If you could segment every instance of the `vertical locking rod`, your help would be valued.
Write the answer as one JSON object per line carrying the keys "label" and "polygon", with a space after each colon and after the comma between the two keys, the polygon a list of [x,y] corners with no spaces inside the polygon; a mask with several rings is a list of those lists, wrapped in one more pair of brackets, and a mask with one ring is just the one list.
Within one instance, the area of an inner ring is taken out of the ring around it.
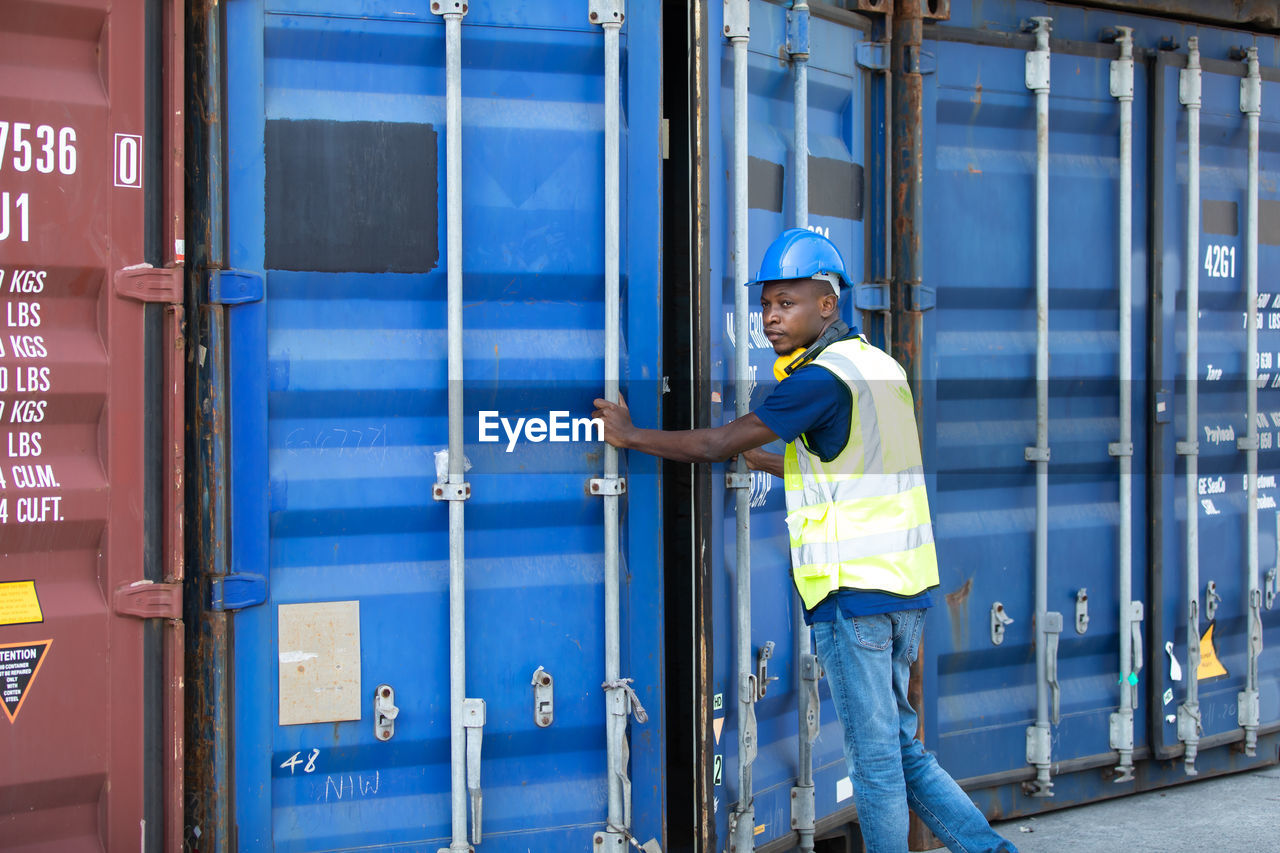
{"label": "vertical locking rod", "polygon": [[461,90],[461,26],[466,7],[461,0],[441,0],[432,4],[432,11],[444,17],[446,82],[446,205],[448,433],[449,533],[449,675],[451,791],[451,844],[441,852],[462,853],[473,849],[468,840],[468,702],[465,689],[465,623],[464,500],[470,489],[464,488],[462,309]]}
{"label": "vertical locking rod", "polygon": [[[628,772],[627,722],[634,698],[627,679],[621,678],[620,585],[620,503],[623,485],[619,478],[619,458],[617,449],[605,444],[601,495],[604,505],[605,680],[607,783],[607,824],[604,831],[596,834],[596,850],[621,850],[631,838],[630,782]],[[615,403],[619,400],[620,354],[620,294],[619,271],[620,200],[620,30],[625,19],[625,0],[588,0],[589,21],[602,27],[604,51],[604,368],[605,399]]]}
{"label": "vertical locking rod", "polygon": [[[816,814],[813,775],[813,743],[817,733],[820,708],[817,687],[818,666],[813,652],[809,627],[800,613],[795,620],[798,726],[797,783],[792,792],[792,829],[798,833],[798,853],[813,853]],[[808,112],[809,8],[806,0],[794,0],[788,15],[787,46],[794,70],[795,227],[808,228]],[[792,595],[796,608],[804,608],[797,594]]]}
{"label": "vertical locking rod", "polygon": [[1258,237],[1259,130],[1261,107],[1261,81],[1257,47],[1249,47],[1246,55],[1247,75],[1241,82],[1240,108],[1248,120],[1248,169],[1245,261],[1246,293],[1246,435],[1238,439],[1238,448],[1246,452],[1247,492],[1246,517],[1246,588],[1248,662],[1244,689],[1238,696],[1238,720],[1245,733],[1245,751],[1247,756],[1255,756],[1260,712],[1258,681],[1258,659],[1262,648],[1261,593],[1259,584],[1257,466],[1258,447],[1257,400],[1258,348],[1257,344]]}
{"label": "vertical locking rod", "polygon": [[[748,266],[748,125],[747,121],[749,14],[749,0],[724,0],[724,31],[733,48],[733,280],[735,319],[734,372],[735,415],[740,418],[748,414],[750,387],[749,353],[750,347],[748,289],[743,286],[750,278]],[[739,453],[735,466],[738,484],[735,495],[736,539],[736,583],[735,606],[736,655],[739,684],[738,699],[738,800],[731,817],[730,853],[744,853],[754,848],[754,811],[751,766],[755,751],[755,688],[747,689],[746,683],[755,679],[751,640],[750,529],[749,489],[741,487],[740,482],[748,475],[744,456]]]}
{"label": "vertical locking rod", "polygon": [[1036,778],[1029,787],[1033,796],[1052,797],[1050,699],[1048,652],[1047,563],[1049,429],[1048,382],[1049,378],[1048,325],[1049,302],[1048,283],[1049,268],[1048,215],[1049,190],[1048,167],[1050,68],[1049,36],[1052,18],[1036,17],[1031,20],[1037,47],[1026,55],[1026,87],[1035,93],[1036,127],[1035,231],[1035,269],[1037,320],[1036,349],[1036,445],[1026,449],[1026,458],[1036,464],[1036,512],[1034,548],[1035,596],[1036,723],[1027,729],[1027,762],[1036,767]]}
{"label": "vertical locking rod", "polygon": [[1132,28],[1119,26],[1120,57],[1111,63],[1110,92],[1120,105],[1120,158],[1118,222],[1119,346],[1118,360],[1120,440],[1110,445],[1109,452],[1119,460],[1118,604],[1119,608],[1119,709],[1112,717],[1110,746],[1120,754],[1114,782],[1133,781],[1133,688],[1137,679],[1132,640],[1132,457],[1133,451],[1132,428],[1132,151],[1134,76]]}
{"label": "vertical locking rod", "polygon": [[1186,346],[1185,363],[1186,385],[1186,441],[1177,443],[1177,453],[1185,457],[1185,542],[1186,562],[1184,611],[1187,621],[1187,673],[1185,698],[1177,712],[1177,733],[1184,746],[1184,770],[1187,775],[1197,775],[1195,764],[1202,727],[1198,696],[1198,673],[1201,657],[1199,625],[1198,460],[1198,337],[1200,194],[1200,141],[1201,71],[1197,37],[1191,35],[1188,39],[1188,65],[1180,73],[1179,98],[1187,112],[1188,161],[1187,182],[1187,231],[1184,263],[1186,300]]}

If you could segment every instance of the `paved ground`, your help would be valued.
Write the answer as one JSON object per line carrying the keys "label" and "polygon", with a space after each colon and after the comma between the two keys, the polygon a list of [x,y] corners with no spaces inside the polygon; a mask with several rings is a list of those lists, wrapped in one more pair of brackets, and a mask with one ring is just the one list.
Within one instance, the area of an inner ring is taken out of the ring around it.
{"label": "paved ground", "polygon": [[1002,822],[995,827],[1018,846],[1021,853],[1038,853],[1122,851],[1126,853],[1236,853],[1264,853],[1280,851],[1280,766],[1273,765],[1260,770],[1199,781],[1175,787],[1057,811],[1040,816]]}

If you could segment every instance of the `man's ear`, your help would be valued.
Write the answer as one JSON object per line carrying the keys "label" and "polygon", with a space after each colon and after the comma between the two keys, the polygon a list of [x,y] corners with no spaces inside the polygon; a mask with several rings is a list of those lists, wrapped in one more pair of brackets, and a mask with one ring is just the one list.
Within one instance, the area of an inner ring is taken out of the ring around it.
{"label": "man's ear", "polygon": [[823,319],[827,319],[838,312],[839,298],[835,293],[827,293],[820,298],[820,312]]}

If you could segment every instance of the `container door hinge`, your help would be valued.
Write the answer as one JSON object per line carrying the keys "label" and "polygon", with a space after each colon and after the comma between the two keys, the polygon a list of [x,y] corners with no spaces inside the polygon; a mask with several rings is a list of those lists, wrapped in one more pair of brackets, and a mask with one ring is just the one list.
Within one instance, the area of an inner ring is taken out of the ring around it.
{"label": "container door hinge", "polygon": [[881,312],[888,311],[890,307],[889,298],[889,286],[887,282],[879,281],[858,283],[854,288],[854,295],[855,307],[860,310]]}
{"label": "container door hinge", "polygon": [[181,304],[183,300],[183,268],[180,266],[156,268],[149,264],[144,263],[123,268],[115,272],[113,279],[114,289],[117,296],[147,303],[160,303]]}
{"label": "container door hinge", "polygon": [[231,269],[209,269],[208,298],[210,303],[227,305],[231,305],[262,301],[265,295],[265,286],[264,277],[260,274],[248,271]]}
{"label": "container door hinge", "polygon": [[144,580],[117,587],[113,599],[114,610],[118,615],[132,616],[143,619],[161,619],[178,620],[182,618],[182,585],[178,583],[159,583]]}
{"label": "container door hinge", "polygon": [[[855,307],[860,310],[885,312],[890,310],[890,285],[882,280],[855,284],[854,291]],[[910,283],[906,288],[906,310],[916,312],[926,312],[936,307],[936,291],[933,287],[917,283]]]}
{"label": "container door hinge", "polygon": [[856,63],[862,68],[877,71],[886,71],[890,69],[889,55],[889,44],[885,42],[864,41],[857,44],[855,50]]}
{"label": "container door hinge", "polygon": [[252,573],[234,573],[211,579],[211,609],[216,612],[234,611],[265,603],[267,596],[267,580],[265,576]]}
{"label": "container door hinge", "polygon": [[911,74],[930,75],[936,71],[936,58],[934,54],[923,50],[917,45],[904,45],[904,58],[905,72]]}
{"label": "container door hinge", "polygon": [[926,312],[936,307],[936,292],[933,287],[921,284],[910,284],[907,289],[907,310],[915,312]]}

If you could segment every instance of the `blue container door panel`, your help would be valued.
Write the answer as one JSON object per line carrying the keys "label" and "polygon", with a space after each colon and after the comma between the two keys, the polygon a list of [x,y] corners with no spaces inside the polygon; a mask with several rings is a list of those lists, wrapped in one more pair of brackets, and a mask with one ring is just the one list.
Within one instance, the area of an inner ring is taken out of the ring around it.
{"label": "blue container door panel", "polygon": [[[1244,686],[1248,660],[1247,480],[1244,454],[1235,443],[1247,435],[1246,302],[1247,118],[1240,110],[1240,75],[1207,71],[1202,73],[1201,148],[1201,231],[1196,258],[1186,258],[1187,111],[1178,103],[1178,67],[1165,72],[1165,265],[1164,270],[1166,375],[1175,378],[1174,432],[1178,441],[1186,439],[1186,312],[1185,263],[1194,263],[1199,283],[1198,444],[1197,512],[1199,537],[1199,633],[1210,641],[1224,672],[1205,669],[1199,684],[1203,736],[1221,735],[1239,728],[1237,697]],[[1280,260],[1280,197],[1273,177],[1280,169],[1280,119],[1266,108],[1280,101],[1280,84],[1264,81],[1260,155],[1260,216],[1258,258],[1258,502],[1257,506],[1259,583],[1276,566],[1278,442],[1280,423],[1280,289],[1275,282]],[[1187,673],[1185,464],[1175,455],[1173,435],[1164,443],[1165,471],[1176,472],[1165,492],[1165,627],[1156,664],[1174,698],[1166,710],[1172,715],[1185,696]],[[1263,608],[1263,651],[1258,661],[1262,725],[1280,722],[1280,657],[1273,652],[1280,640],[1280,612]],[[1174,682],[1163,646],[1171,641],[1184,678]],[[1213,581],[1220,599],[1213,619],[1208,619],[1206,586]],[[1177,724],[1166,719],[1161,736],[1165,744],[1177,744]],[[1220,54],[1219,44],[1201,41],[1206,58]]]}
{"label": "blue container door panel", "polygon": [[[937,308],[925,315],[923,408],[927,414],[923,440],[943,592],[929,618],[924,645],[926,744],[957,779],[1001,772],[1025,766],[1025,728],[1035,722],[1034,580],[1035,466],[1024,459],[1024,448],[1036,444],[1035,99],[1025,85],[1025,51],[939,40],[925,47],[937,57],[937,73],[925,77],[924,280],[937,288]],[[1118,250],[1119,104],[1109,93],[1109,60],[1056,53],[1051,59],[1049,249],[1050,442],[1048,609],[1065,615],[1060,649],[1061,719],[1053,731],[1055,761],[1109,752],[1108,718],[1119,704],[1118,604],[1119,469],[1107,446],[1119,439],[1119,337]],[[1134,131],[1133,312],[1133,599],[1145,601],[1146,505],[1144,479],[1146,279],[1145,132],[1139,120]],[[1013,620],[999,646],[992,641],[991,611],[998,601]],[[1085,635],[1073,631],[1076,596],[1087,588],[1090,621]],[[1138,67],[1134,116],[1145,116],[1145,74]],[[1140,705],[1135,740],[1140,747],[1147,739]]]}
{"label": "blue container door panel", "polygon": [[[231,309],[234,545],[238,569],[269,574],[269,601],[235,615],[235,811],[241,850],[431,849],[447,845],[450,834],[448,504],[432,499],[441,450],[447,446],[446,215],[444,26],[437,16],[369,0],[352,17],[347,3],[234,0],[227,8],[231,263],[266,275],[266,300]],[[601,444],[585,430],[576,441],[538,441],[527,433],[512,443],[496,421],[482,441],[480,411],[510,418],[587,417],[603,383],[603,40],[583,4],[473,3],[463,25],[463,166],[465,437],[472,497],[466,504],[467,695],[487,701],[481,776],[485,850],[585,849],[606,813],[602,503],[585,486],[600,473]],[[651,721],[633,731],[632,772],[659,781],[634,788],[636,833],[661,836],[663,758],[656,464],[643,457],[630,463],[629,513],[623,519],[624,676],[634,676]],[[659,295],[651,285],[630,291],[627,280],[658,282],[657,196],[622,200],[623,363],[636,377],[658,376]],[[657,135],[629,143],[626,123],[657,124],[659,24],[630,20],[624,34],[622,186],[659,186]],[[381,683],[391,686],[399,713],[391,739],[374,735],[374,693]],[[554,723],[538,726],[531,678],[540,665],[554,678]],[[638,421],[658,422],[658,383],[636,384],[629,399]],[[359,692],[339,711],[307,692]],[[333,678],[313,688],[305,670],[314,665]]]}
{"label": "blue container door panel", "polygon": [[[795,784],[797,755],[797,706],[794,627],[801,618],[791,578],[782,481],[762,472],[752,472],[751,493],[752,650],[756,655],[766,642],[774,642],[766,695],[756,704],[759,752],[752,771],[758,846],[791,832],[791,787]],[[846,24],[812,18],[808,91],[810,227],[828,236],[840,249],[852,278],[859,281],[863,268],[864,154],[865,73],[854,64],[856,46],[867,34]],[[753,278],[766,247],[783,229],[795,226],[794,135],[794,73],[791,63],[779,61],[779,51],[786,42],[786,8],[770,3],[752,2],[748,60],[749,270]],[[718,117],[721,135],[708,153],[711,159],[713,316],[723,318],[713,330],[714,393],[722,399],[720,423],[734,419],[734,295],[743,282],[733,280],[733,48],[721,37],[719,60],[711,65],[710,115]],[[724,568],[714,572],[714,646],[713,717],[724,719],[716,745],[715,812],[718,838],[727,839],[727,816],[738,800],[738,708],[735,609],[735,493],[718,478],[712,506],[717,529],[723,530],[712,565]],[[814,750],[816,808],[819,818],[849,805],[840,726],[823,681],[822,729]],[[748,296],[753,405],[758,405],[775,385],[772,369],[776,356],[764,334],[759,288],[751,288]],[[723,32],[720,5],[711,5],[711,32]],[[847,319],[851,319],[852,293],[841,300]]]}

